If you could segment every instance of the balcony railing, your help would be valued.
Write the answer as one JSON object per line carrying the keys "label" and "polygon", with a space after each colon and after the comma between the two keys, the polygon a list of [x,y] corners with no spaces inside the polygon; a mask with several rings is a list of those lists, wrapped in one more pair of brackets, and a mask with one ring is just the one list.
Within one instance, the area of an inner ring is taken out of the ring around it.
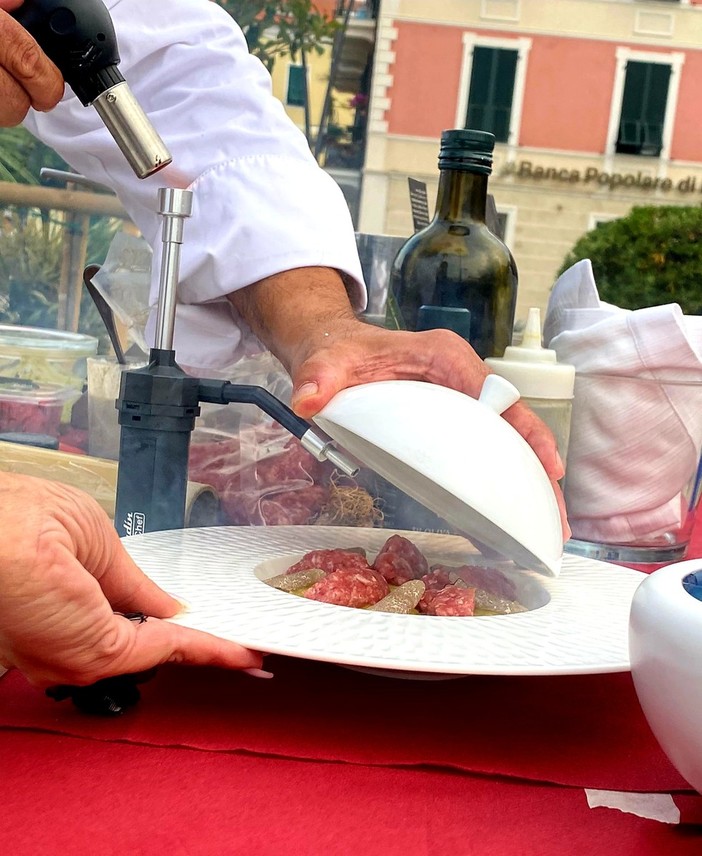
{"label": "balcony railing", "polygon": [[351,7],[351,17],[377,19],[381,0],[338,0],[335,13],[336,17],[344,17],[350,1]]}
{"label": "balcony railing", "polygon": [[616,146],[616,152],[624,154],[632,154],[645,156],[658,157],[662,149],[663,126],[661,124],[635,120],[621,120]]}

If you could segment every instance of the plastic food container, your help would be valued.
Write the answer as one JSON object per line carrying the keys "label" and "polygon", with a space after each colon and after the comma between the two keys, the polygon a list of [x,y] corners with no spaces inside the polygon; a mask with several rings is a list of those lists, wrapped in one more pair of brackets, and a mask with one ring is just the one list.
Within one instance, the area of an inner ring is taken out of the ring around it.
{"label": "plastic food container", "polygon": [[0,381],[0,433],[15,432],[25,434],[38,434],[58,437],[64,408],[69,408],[80,395],[75,388],[51,384],[41,384],[29,381],[6,379]]}
{"label": "plastic food container", "polygon": [[88,335],[48,329],[8,325],[0,325],[0,376],[31,380],[39,383],[58,384],[64,386],[73,386],[81,391],[86,379],[86,358],[97,353],[98,339]]}
{"label": "plastic food container", "polygon": [[89,444],[89,452],[91,456],[114,460],[118,460],[119,455],[120,433],[116,403],[120,390],[120,384],[123,371],[136,369],[147,365],[148,359],[128,359],[127,365],[120,365],[115,358],[108,356],[88,357],[87,364]]}

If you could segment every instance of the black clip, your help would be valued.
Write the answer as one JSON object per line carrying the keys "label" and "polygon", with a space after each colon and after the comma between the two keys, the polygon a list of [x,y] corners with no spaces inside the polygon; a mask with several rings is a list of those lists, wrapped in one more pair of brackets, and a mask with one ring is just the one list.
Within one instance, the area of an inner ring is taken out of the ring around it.
{"label": "black clip", "polygon": [[[156,667],[147,671],[135,674],[120,675],[103,679],[89,686],[58,685],[44,690],[47,696],[57,701],[62,701],[70,698],[75,706],[83,713],[109,717],[122,715],[139,701],[140,693],[137,685],[150,680],[156,672]],[[144,613],[115,613],[131,621],[143,623],[148,619]]]}
{"label": "black clip", "polygon": [[136,612],[122,613],[116,612],[114,614],[125,618],[136,623],[141,624],[147,622],[147,617],[144,613],[140,612]]}

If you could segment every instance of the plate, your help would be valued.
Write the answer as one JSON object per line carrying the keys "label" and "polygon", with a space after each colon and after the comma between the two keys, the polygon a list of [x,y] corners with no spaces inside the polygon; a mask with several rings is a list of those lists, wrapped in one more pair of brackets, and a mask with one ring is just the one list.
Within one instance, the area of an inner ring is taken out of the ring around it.
{"label": "plate", "polygon": [[521,595],[538,608],[511,616],[443,617],[376,613],[306,600],[271,588],[258,577],[274,573],[280,558],[284,566],[312,549],[364,547],[372,556],[396,530],[306,526],[220,527],[159,532],[122,539],[125,546],[142,569],[163,588],[184,601],[189,609],[170,621],[210,633],[260,651],[386,672],[416,673],[416,677],[428,675],[550,675],[629,671],[628,636],[629,609],[635,591],[646,575],[637,571],[577,556],[565,555],[560,576],[555,578],[482,559],[463,537],[420,532],[398,532],[412,540],[430,561],[458,565],[468,562],[498,567],[516,581]]}

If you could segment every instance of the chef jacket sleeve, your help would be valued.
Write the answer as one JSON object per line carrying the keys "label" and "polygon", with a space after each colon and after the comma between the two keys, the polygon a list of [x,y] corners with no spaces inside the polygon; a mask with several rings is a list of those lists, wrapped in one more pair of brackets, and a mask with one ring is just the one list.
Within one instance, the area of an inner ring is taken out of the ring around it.
{"label": "chef jacket sleeve", "polygon": [[[174,157],[172,165],[144,180],[137,179],[94,110],[83,106],[69,89],[56,109],[46,114],[31,111],[25,123],[30,131],[58,152],[76,171],[113,188],[148,242],[157,250],[162,226],[157,214],[157,190],[164,185],[188,187],[194,191],[194,215],[186,224],[181,266],[180,303],[221,302],[222,296],[280,271],[309,266],[337,268],[352,285],[352,299],[358,309],[365,305],[365,292],[349,211],[338,185],[317,165],[304,138],[272,94],[270,76],[260,62],[249,54],[242,32],[222,8],[208,0],[107,0],[118,38],[121,57],[120,70]],[[156,301],[161,253],[155,251],[151,303]]]}

